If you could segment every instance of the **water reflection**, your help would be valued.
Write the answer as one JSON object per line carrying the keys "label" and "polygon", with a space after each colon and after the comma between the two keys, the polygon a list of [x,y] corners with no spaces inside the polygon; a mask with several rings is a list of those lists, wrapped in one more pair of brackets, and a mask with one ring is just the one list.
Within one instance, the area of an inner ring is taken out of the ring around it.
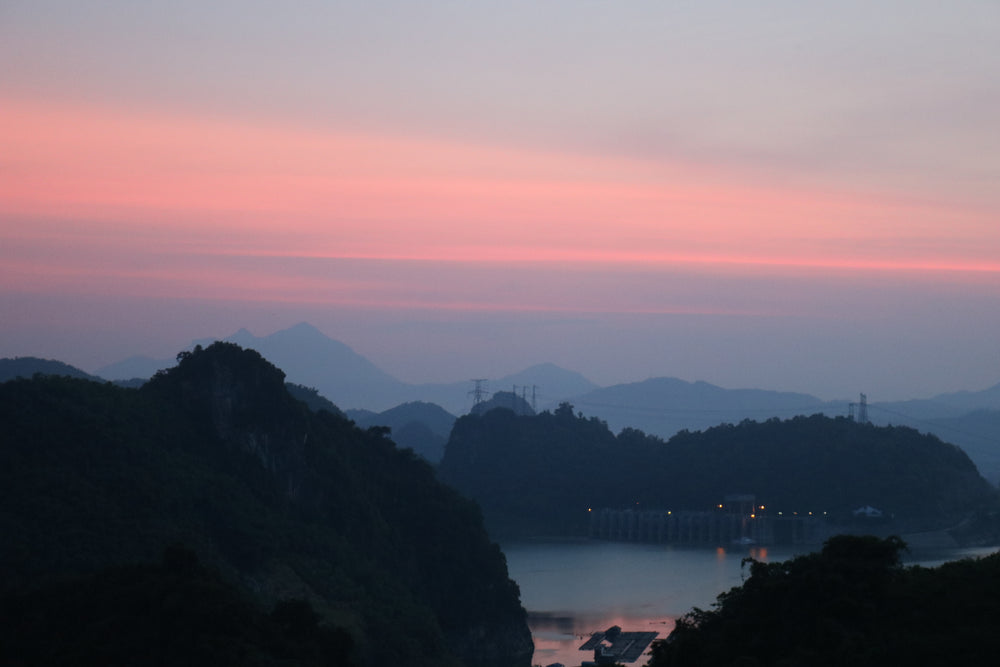
{"label": "water reflection", "polygon": [[[748,557],[764,562],[785,560],[805,552],[805,548],[746,546],[708,548],[587,541],[573,542],[508,544],[503,547],[511,576],[520,586],[522,603],[529,612],[529,623],[536,645],[534,665],[547,665],[558,661],[570,667],[592,659],[593,655],[577,650],[592,633],[617,625],[627,631],[656,631],[662,639],[673,629],[675,620],[695,607],[709,608],[719,594],[741,584],[750,573],[743,561]],[[992,549],[954,549],[931,553],[909,553],[907,562],[930,566],[958,558],[981,556],[996,550]],[[643,665],[647,658],[643,657],[633,664]]]}
{"label": "water reflection", "polygon": [[[529,612],[528,621],[535,644],[533,664],[546,665],[557,662],[567,665],[579,665],[582,661],[593,660],[592,652],[579,651],[579,647],[589,639],[592,633],[604,630],[616,625],[628,631],[653,631],[658,633],[658,638],[666,637],[674,627],[675,617],[665,617],[653,619],[635,616],[590,614],[576,617],[558,614]],[[646,661],[645,656],[634,664],[641,665]]]}
{"label": "water reflection", "polygon": [[695,606],[709,607],[719,593],[740,584],[744,575],[742,561],[747,555],[764,561],[769,555],[765,549],[740,547],[718,549],[603,542],[511,544],[504,547],[511,575],[520,585],[524,607],[529,610],[529,622],[536,644],[534,664],[546,665],[556,661],[575,666],[593,656],[578,649],[592,633],[617,625],[627,631],[656,631],[662,639],[673,629],[675,620]]}

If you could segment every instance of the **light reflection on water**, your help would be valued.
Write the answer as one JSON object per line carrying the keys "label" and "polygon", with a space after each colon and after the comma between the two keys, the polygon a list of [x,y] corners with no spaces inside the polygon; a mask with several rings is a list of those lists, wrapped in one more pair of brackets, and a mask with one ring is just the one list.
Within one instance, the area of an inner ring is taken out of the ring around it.
{"label": "light reflection on water", "polygon": [[[708,608],[719,593],[740,584],[749,571],[742,563],[747,556],[766,561],[777,553],[775,549],[738,546],[730,548],[703,548],[593,541],[516,543],[503,546],[511,577],[520,585],[522,603],[529,612],[529,622],[536,644],[534,664],[546,665],[555,662],[576,666],[593,656],[577,649],[594,632],[618,625],[627,631],[656,631],[662,639],[673,629],[675,619],[695,606]],[[790,558],[795,553],[787,550],[777,557]],[[644,657],[635,664],[645,664]]]}
{"label": "light reflection on water", "polygon": [[[675,620],[695,607],[710,608],[718,594],[741,584],[750,571],[742,562],[748,557],[765,562],[782,561],[806,552],[809,548],[736,546],[724,548],[622,543],[580,540],[576,541],[513,543],[503,546],[511,576],[520,586],[522,603],[529,613],[529,622],[536,646],[533,664],[546,665],[556,662],[571,666],[593,659],[593,655],[577,650],[592,633],[617,625],[628,631],[655,631],[664,639],[673,628]],[[907,563],[934,566],[948,560],[986,555],[996,549],[954,549],[904,555]],[[643,666],[647,658],[643,657],[634,664]]]}

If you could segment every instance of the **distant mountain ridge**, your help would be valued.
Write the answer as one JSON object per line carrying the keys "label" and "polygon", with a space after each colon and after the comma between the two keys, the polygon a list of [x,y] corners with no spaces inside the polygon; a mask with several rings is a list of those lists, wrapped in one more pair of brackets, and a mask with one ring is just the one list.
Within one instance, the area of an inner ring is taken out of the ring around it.
{"label": "distant mountain ridge", "polygon": [[[538,409],[552,408],[567,400],[590,415],[627,406],[637,415],[648,411],[701,413],[711,421],[713,411],[724,418],[713,422],[692,418],[673,421],[710,426],[726,421],[726,416],[740,415],[738,419],[775,416],[784,417],[815,409],[830,414],[846,414],[848,400],[826,401],[805,393],[776,391],[756,388],[727,389],[701,381],[690,382],[673,377],[656,377],[637,382],[601,387],[577,372],[549,363],[541,363],[507,376],[489,379],[483,388],[488,394],[515,389]],[[472,408],[472,379],[446,383],[404,383],[343,343],[327,336],[312,325],[304,322],[259,338],[243,328],[223,340],[254,349],[286,370],[290,382],[313,387],[343,409],[363,409],[381,412],[404,402],[434,402],[453,414],[464,414]],[[918,411],[922,418],[950,418],[978,410],[1000,410],[1000,383],[984,390],[945,393],[924,399],[870,403],[878,419],[878,410],[903,412],[905,416]],[[97,369],[96,375],[109,380],[150,377],[158,370],[176,365],[175,360],[132,357]],[[203,339],[190,343],[206,345],[217,339]],[[609,411],[609,423],[622,421]]]}
{"label": "distant mountain ridge", "polygon": [[[464,414],[472,407],[471,380],[448,383],[411,384],[400,381],[345,344],[327,336],[310,324],[304,322],[260,338],[243,328],[223,340],[256,350],[284,370],[291,382],[316,389],[324,396],[343,409],[363,409],[381,412],[398,405],[410,402],[436,403],[452,414]],[[517,373],[489,381],[490,390],[509,390],[515,385],[525,389],[528,397],[556,398],[584,393],[598,387],[580,374],[549,363],[533,365]],[[110,381],[152,376],[156,371],[176,365],[174,360],[132,357],[98,369],[97,375]],[[211,344],[215,339],[194,340],[189,347]]]}
{"label": "distant mountain ridge", "polygon": [[456,417],[436,404],[423,402],[407,402],[380,413],[374,413],[370,411],[354,410],[348,412],[348,417],[354,420],[359,427],[366,428],[383,426],[390,428],[393,441],[401,448],[409,448],[432,464],[438,464],[443,457],[445,446],[455,421]]}
{"label": "distant mountain ridge", "polygon": [[[757,389],[727,389],[707,383],[662,377],[601,388],[579,373],[546,363],[534,365],[520,372],[486,382],[482,388],[488,396],[500,390],[524,396],[535,410],[553,409],[563,402],[571,402],[577,410],[606,421],[616,431],[630,426],[667,439],[680,430],[698,431],[723,423],[820,413],[829,416],[847,416],[849,399],[829,402],[808,394]],[[434,403],[453,415],[467,414],[473,407],[473,382],[468,379],[451,383],[409,384],[398,380],[344,343],[331,339],[310,324],[302,323],[260,338],[243,329],[224,340],[257,350],[285,370],[291,382],[316,389],[321,395],[347,411],[363,409],[378,414],[404,403]],[[992,427],[1000,418],[973,416],[976,411],[1000,411],[1000,383],[984,390],[943,393],[933,397],[903,401],[869,403],[869,418],[877,425],[904,425],[935,434],[966,449],[989,481],[1000,483],[1000,428]],[[174,366],[176,361],[133,357],[97,370],[97,375],[112,380],[151,376],[158,370]]]}
{"label": "distant mountain ridge", "polygon": [[[724,423],[737,424],[745,420],[763,420],[775,417],[786,419],[799,415],[822,414],[831,417],[848,416],[849,400],[825,401],[809,394],[758,389],[726,389],[704,382],[688,382],[674,378],[653,378],[645,381],[600,388],[569,400],[580,412],[605,420],[615,432],[630,426],[667,439],[682,430],[701,431]],[[964,449],[985,478],[995,485],[1000,481],[1000,384],[985,390],[942,394],[931,398],[892,402],[872,402],[868,404],[868,419],[875,425],[908,426],[922,432],[931,433]]]}
{"label": "distant mountain ridge", "polygon": [[725,389],[702,381],[689,382],[675,378],[662,377],[597,389],[573,398],[569,401],[584,414],[601,417],[615,432],[627,427],[637,428],[664,438],[683,430],[698,431],[723,423],[737,423],[745,419],[765,419],[773,417],[788,417],[827,411],[831,405],[809,394],[753,389]]}
{"label": "distant mountain ridge", "polygon": [[89,374],[80,369],[61,361],[31,357],[0,358],[0,383],[19,377],[29,379],[36,374],[71,377],[96,381],[103,381],[101,377]]}

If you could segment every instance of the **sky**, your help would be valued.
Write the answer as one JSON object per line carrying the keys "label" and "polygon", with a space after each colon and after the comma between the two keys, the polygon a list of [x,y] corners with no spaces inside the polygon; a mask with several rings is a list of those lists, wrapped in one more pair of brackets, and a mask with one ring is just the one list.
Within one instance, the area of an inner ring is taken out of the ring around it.
{"label": "sky", "polygon": [[500,376],[546,361],[574,370],[603,385],[667,376],[728,386],[801,391],[832,400],[867,393],[870,401],[895,400],[990,387],[1000,381],[1000,4],[991,0],[840,2],[522,1],[336,2],[0,0],[0,355],[56,358],[90,371],[134,355],[169,358],[195,339],[227,336],[244,327],[260,337],[306,320],[406,382],[434,382]]}

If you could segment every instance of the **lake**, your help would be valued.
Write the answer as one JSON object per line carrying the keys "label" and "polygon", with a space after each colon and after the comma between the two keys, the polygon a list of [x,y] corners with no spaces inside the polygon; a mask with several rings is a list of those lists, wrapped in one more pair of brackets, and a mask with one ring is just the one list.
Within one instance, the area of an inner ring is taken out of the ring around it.
{"label": "lake", "polygon": [[[529,623],[535,643],[534,665],[547,665],[558,661],[570,667],[592,659],[592,655],[578,650],[591,633],[617,625],[628,631],[657,631],[662,639],[672,630],[675,619],[695,606],[709,608],[719,593],[741,584],[750,569],[741,563],[748,556],[767,562],[786,560],[805,551],[807,547],[742,547],[714,548],[579,540],[573,541],[512,543],[503,545],[511,578],[520,586],[522,603],[529,613]],[[942,550],[907,554],[906,562],[929,566],[964,557],[986,555],[996,548]],[[635,665],[643,665],[647,659],[641,658]]]}

